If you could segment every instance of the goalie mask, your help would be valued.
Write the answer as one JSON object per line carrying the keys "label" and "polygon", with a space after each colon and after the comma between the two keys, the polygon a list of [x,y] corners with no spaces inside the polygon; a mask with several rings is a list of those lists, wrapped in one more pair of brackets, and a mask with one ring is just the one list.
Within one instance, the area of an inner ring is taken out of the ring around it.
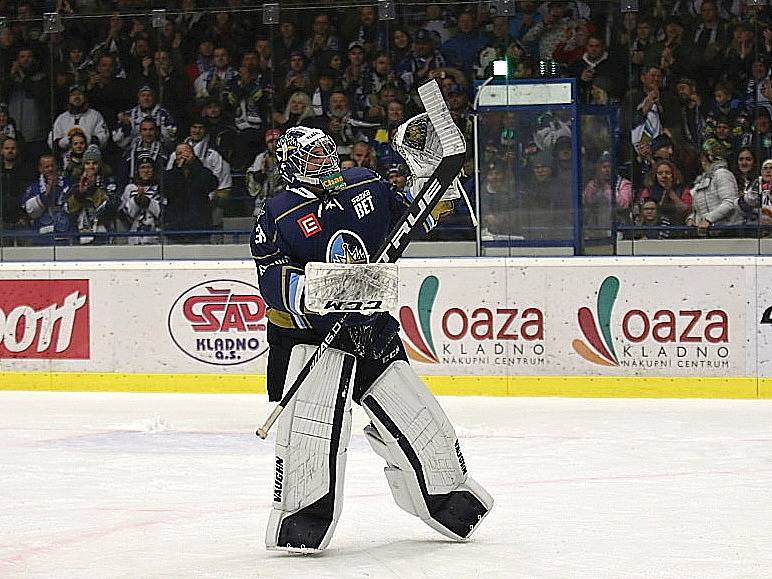
{"label": "goalie mask", "polygon": [[288,129],[278,140],[276,146],[276,154],[279,172],[289,187],[308,185],[329,190],[335,190],[335,185],[342,182],[336,144],[331,137],[319,129],[298,126]]}

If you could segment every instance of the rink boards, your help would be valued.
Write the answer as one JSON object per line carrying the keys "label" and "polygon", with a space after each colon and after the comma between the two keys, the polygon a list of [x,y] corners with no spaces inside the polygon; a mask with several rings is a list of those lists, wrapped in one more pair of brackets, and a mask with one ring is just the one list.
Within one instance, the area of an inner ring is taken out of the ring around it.
{"label": "rink boards", "polygon": [[[394,313],[402,323],[402,340],[415,368],[436,393],[449,395],[772,398],[772,259],[757,257],[661,258],[561,258],[405,259],[400,262],[400,306]],[[254,265],[247,261],[213,261],[0,264],[0,390],[44,390],[176,392],[263,392],[267,353],[265,304],[257,286]]]}

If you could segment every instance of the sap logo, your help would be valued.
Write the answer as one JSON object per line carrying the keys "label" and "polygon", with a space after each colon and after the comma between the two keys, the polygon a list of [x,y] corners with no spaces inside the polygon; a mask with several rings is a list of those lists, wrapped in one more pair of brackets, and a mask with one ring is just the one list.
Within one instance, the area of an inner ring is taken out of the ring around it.
{"label": "sap logo", "polygon": [[274,487],[273,500],[275,502],[281,503],[282,499],[283,483],[283,459],[277,456],[276,458]]}

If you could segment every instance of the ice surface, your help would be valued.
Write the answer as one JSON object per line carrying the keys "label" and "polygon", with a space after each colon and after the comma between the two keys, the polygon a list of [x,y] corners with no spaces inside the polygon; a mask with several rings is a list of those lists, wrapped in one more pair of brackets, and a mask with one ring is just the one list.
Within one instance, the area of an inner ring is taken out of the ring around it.
{"label": "ice surface", "polygon": [[213,577],[337,578],[342,577],[408,578],[529,577],[772,577],[772,401],[441,398],[460,435],[470,473],[494,495],[496,505],[471,542],[454,544],[395,506],[382,475],[382,464],[360,434],[366,416],[357,406],[349,455],[343,515],[329,549],[321,555],[303,556],[265,551],[263,536],[271,501],[273,440],[262,442],[252,434],[270,410],[263,396],[96,394],[0,392],[0,577],[66,578]]}

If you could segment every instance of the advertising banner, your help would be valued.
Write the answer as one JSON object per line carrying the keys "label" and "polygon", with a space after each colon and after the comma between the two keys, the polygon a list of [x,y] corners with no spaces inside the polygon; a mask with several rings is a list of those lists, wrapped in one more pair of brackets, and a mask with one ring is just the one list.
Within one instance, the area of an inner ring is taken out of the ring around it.
{"label": "advertising banner", "polygon": [[[392,313],[401,321],[403,345],[419,375],[467,379],[488,378],[491,384],[522,377],[575,379],[579,393],[589,377],[667,377],[677,380],[740,378],[772,375],[772,259],[728,258],[406,259],[400,261],[399,307]],[[211,262],[169,262],[0,264],[0,370],[7,372],[83,372],[122,375],[166,376],[174,389],[174,374],[223,378],[265,374],[268,348],[266,305],[258,289],[254,265],[247,261]],[[747,392],[747,382],[737,386]]]}
{"label": "advertising banner", "polygon": [[89,279],[35,280],[3,279],[0,275],[0,358],[49,360],[58,359],[77,359],[88,360],[90,355]]}
{"label": "advertising banner", "polygon": [[535,266],[533,260],[489,260],[485,259],[429,268],[427,264],[401,268],[402,290],[400,315],[407,351],[421,373],[442,375],[663,376],[744,376],[753,369],[747,367],[747,304],[737,296],[750,296],[755,283],[753,265],[711,261],[674,265],[650,260],[623,268],[623,260],[545,260]]}

